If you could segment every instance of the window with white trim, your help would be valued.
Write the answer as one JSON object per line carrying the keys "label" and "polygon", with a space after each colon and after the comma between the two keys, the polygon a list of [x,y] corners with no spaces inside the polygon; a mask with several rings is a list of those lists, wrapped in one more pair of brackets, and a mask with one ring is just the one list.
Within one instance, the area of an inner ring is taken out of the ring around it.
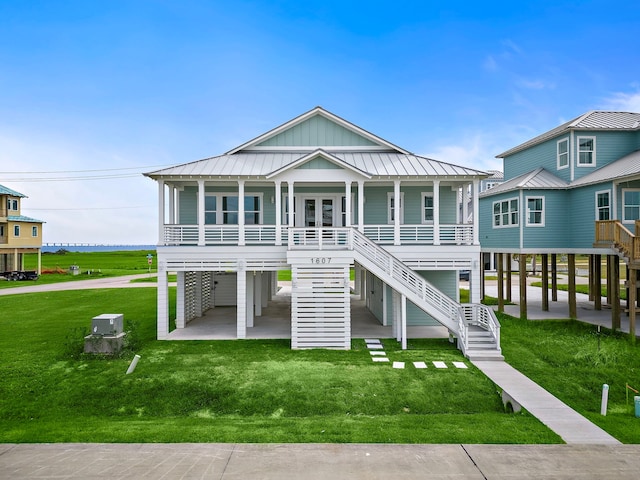
{"label": "window with white trim", "polygon": [[636,220],[640,219],[640,189],[622,189],[623,205],[623,222],[633,222]]}
{"label": "window with white trim", "polygon": [[596,137],[577,137],[578,147],[578,153],[577,166],[586,166],[590,167],[596,165]]}
{"label": "window with white trim", "polygon": [[569,140],[566,138],[557,142],[557,169],[563,169],[569,167]]}
{"label": "window with white trim", "polygon": [[610,189],[609,190],[596,192],[596,220],[611,220],[610,197]]}
{"label": "window with white trim", "polygon": [[14,228],[14,235],[15,237],[19,237],[20,235],[20,227],[19,225],[15,225]]}
{"label": "window with white trim", "polygon": [[[394,193],[388,192],[388,223],[392,225],[395,221],[395,211],[396,213]],[[404,192],[401,192],[400,196],[399,209],[399,216],[400,224],[404,224],[404,212],[403,208],[404,202]]]}
{"label": "window with white trim", "polygon": [[544,226],[545,217],[544,212],[544,205],[545,201],[544,197],[527,197],[527,209],[526,226]]}
{"label": "window with white trim", "polygon": [[36,226],[32,226],[32,237],[37,237],[38,235],[38,227]]}
{"label": "window with white trim", "polygon": [[518,198],[517,198],[506,199],[501,201],[493,202],[493,228],[519,226],[518,218],[519,214]]}
{"label": "window with white trim", "polygon": [[[239,208],[238,195],[228,194],[207,194],[205,197],[205,224],[224,224],[237,225]],[[262,194],[250,195],[244,195],[245,224],[248,225],[260,224],[262,220]]]}
{"label": "window with white trim", "polygon": [[428,223],[433,223],[434,219],[434,197],[433,193],[422,193],[421,209],[422,209],[421,223],[425,224]]}

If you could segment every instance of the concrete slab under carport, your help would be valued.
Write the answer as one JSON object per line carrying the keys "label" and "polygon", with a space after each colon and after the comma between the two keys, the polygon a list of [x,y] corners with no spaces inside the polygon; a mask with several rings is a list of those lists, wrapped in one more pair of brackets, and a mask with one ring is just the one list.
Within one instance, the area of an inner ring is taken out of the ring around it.
{"label": "concrete slab under carport", "polygon": [[[188,323],[185,328],[172,330],[166,340],[229,340],[237,338],[236,317],[236,307],[216,307],[209,310],[201,317],[195,319]],[[270,302],[262,310],[262,315],[254,318],[254,326],[247,328],[247,339],[291,339],[291,296],[289,284],[284,284]],[[352,294],[351,299],[351,338],[394,338],[392,326],[383,326],[377,318],[366,308],[365,302]],[[448,330],[442,326],[407,326],[408,338],[448,338]]]}

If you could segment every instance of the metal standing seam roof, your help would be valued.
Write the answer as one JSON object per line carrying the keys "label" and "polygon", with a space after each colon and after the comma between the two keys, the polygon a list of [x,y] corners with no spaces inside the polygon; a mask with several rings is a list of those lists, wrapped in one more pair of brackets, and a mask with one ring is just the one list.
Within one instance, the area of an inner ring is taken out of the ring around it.
{"label": "metal standing seam roof", "polygon": [[[266,176],[288,165],[309,154],[309,152],[241,152],[228,155],[222,155],[144,174],[150,177],[192,176],[196,177],[205,176],[218,177],[231,176],[236,177],[240,176],[257,177]],[[473,169],[459,166],[415,155],[392,152],[337,152],[331,151],[330,155],[338,158],[347,164],[372,176],[430,176],[465,176],[486,177],[487,173]]]}
{"label": "metal standing seam roof", "polygon": [[637,150],[609,164],[602,167],[591,173],[572,182],[570,186],[575,187],[604,182],[634,176],[640,176],[640,150]]}
{"label": "metal standing seam roof", "polygon": [[26,198],[26,195],[20,193],[2,185],[0,185],[0,195],[8,195],[16,197]]}
{"label": "metal standing seam roof", "polygon": [[503,158],[543,142],[567,132],[571,130],[640,130],[640,113],[628,112],[604,111],[591,111],[531,139],[496,156],[496,158]]}
{"label": "metal standing seam roof", "polygon": [[41,223],[46,223],[44,221],[25,216],[21,215],[11,215],[7,217],[8,222],[9,221],[18,222]]}
{"label": "metal standing seam roof", "polygon": [[541,167],[537,169],[514,178],[479,194],[479,197],[491,196],[510,191],[524,189],[566,189],[571,185],[557,176]]}

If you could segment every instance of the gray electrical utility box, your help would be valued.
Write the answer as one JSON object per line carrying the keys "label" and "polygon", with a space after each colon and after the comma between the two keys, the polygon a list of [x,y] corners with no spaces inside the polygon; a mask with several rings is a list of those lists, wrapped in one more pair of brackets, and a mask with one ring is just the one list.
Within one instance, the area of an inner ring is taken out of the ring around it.
{"label": "gray electrical utility box", "polygon": [[92,320],[91,335],[108,336],[114,336],[123,332],[123,314],[103,314],[93,318]]}

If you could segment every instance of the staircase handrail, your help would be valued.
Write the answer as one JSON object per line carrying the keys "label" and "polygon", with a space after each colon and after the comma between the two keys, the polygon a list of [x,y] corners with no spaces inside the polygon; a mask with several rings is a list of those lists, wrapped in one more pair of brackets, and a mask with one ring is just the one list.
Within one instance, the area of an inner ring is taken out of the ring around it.
{"label": "staircase handrail", "polygon": [[[601,221],[596,221],[596,243],[612,243],[621,253],[632,261],[640,259],[640,237],[632,233],[618,220],[605,220]],[[636,224],[635,231],[639,230]]]}

